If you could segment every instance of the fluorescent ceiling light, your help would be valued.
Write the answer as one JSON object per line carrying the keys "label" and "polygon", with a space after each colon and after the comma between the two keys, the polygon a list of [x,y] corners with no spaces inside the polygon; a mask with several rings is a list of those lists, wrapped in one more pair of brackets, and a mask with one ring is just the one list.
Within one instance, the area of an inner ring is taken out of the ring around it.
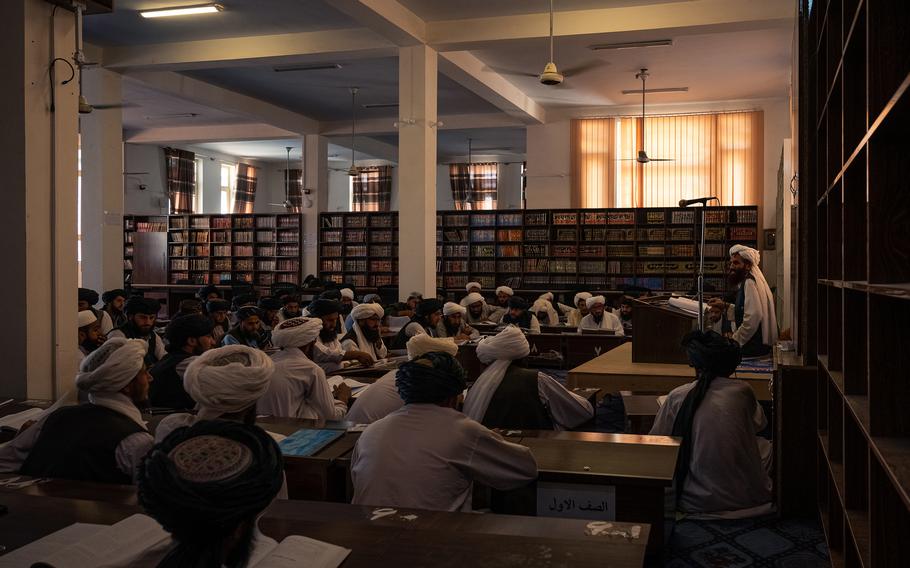
{"label": "fluorescent ceiling light", "polygon": [[180,118],[194,118],[199,116],[199,113],[188,112],[190,113],[181,113],[158,115],[151,115],[143,117],[147,120],[160,120]]}
{"label": "fluorescent ceiling light", "polygon": [[[675,87],[671,88],[655,88],[647,89],[643,92],[648,93],[667,93],[684,92],[688,92],[689,88],[687,87]],[[636,89],[632,90],[622,90],[622,95],[642,94],[642,89]]]}
{"label": "fluorescent ceiling light", "polygon": [[188,6],[149,10],[144,10],[140,11],[140,15],[146,18],[154,18],[191,15],[198,14],[215,13],[223,11],[223,5],[213,3],[212,4],[192,5]]}
{"label": "fluorescent ceiling light", "polygon": [[640,48],[671,46],[673,45],[673,39],[666,39],[664,40],[641,41],[637,42],[627,42],[608,44],[592,45],[588,48],[595,51],[602,50],[616,50]]}
{"label": "fluorescent ceiling light", "polygon": [[341,69],[342,65],[335,63],[318,63],[316,64],[307,64],[291,65],[277,66],[273,68],[273,72],[285,72],[310,71]]}
{"label": "fluorescent ceiling light", "polygon": [[365,109],[372,109],[391,108],[395,108],[399,107],[399,103],[395,102],[396,103],[369,103],[361,105]]}

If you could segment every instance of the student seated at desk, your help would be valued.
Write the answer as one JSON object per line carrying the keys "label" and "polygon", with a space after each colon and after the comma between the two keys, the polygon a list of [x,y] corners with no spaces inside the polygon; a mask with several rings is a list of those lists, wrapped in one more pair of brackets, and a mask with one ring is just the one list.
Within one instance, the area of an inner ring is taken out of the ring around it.
{"label": "student seated at desk", "polygon": [[542,325],[556,326],[560,325],[559,317],[551,302],[542,298],[538,298],[533,304],[530,311],[537,317],[538,322]]}
{"label": "student seated at desk", "polygon": [[501,323],[507,325],[514,325],[522,329],[528,330],[531,333],[537,334],[541,332],[540,324],[536,316],[530,311],[530,307],[527,301],[523,297],[515,296],[509,300],[509,311],[502,318]]}
{"label": "student seated at desk", "polygon": [[443,302],[434,298],[419,301],[415,314],[411,319],[397,334],[392,343],[392,349],[402,349],[406,348],[407,341],[412,337],[418,334],[424,333],[436,338],[437,333],[436,328],[442,317]]}
{"label": "student seated at desk", "polygon": [[513,288],[506,286],[500,286],[496,288],[496,300],[493,307],[497,308],[503,314],[508,311],[508,301],[515,295]]}
{"label": "student seated at desk", "polygon": [[578,327],[578,332],[585,330],[596,330],[613,331],[615,335],[624,336],[624,330],[619,318],[613,314],[605,310],[605,300],[604,296],[595,296],[585,301],[590,313],[583,317]]}
{"label": "student seated at desk", "polygon": [[257,349],[262,349],[266,347],[266,342],[262,328],[262,312],[257,306],[244,306],[236,311],[235,315],[238,323],[225,334],[222,340],[222,345],[226,346],[235,345],[242,345]]}
{"label": "student seated at desk", "polygon": [[498,490],[516,489],[537,479],[537,465],[529,449],[506,441],[497,434],[455,410],[458,396],[465,388],[465,371],[450,354],[431,352],[403,364],[398,370],[396,381],[399,393],[405,404],[401,409],[370,425],[358,439],[352,455],[351,474],[354,487],[353,504],[454,511],[471,509],[473,484],[475,480]]}
{"label": "student seated at desk", "polygon": [[276,367],[266,391],[257,401],[257,412],[277,417],[331,420],[342,420],[347,412],[350,399],[350,388],[342,382],[335,393],[327,382],[325,372],[310,359],[314,345],[323,327],[323,321],[317,318],[299,318],[284,320],[272,332],[273,345],[282,349],[271,357]]}
{"label": "student seated at desk", "polygon": [[509,326],[495,336],[484,338],[477,347],[477,358],[488,366],[469,390],[464,403],[464,414],[489,428],[561,430],[575,428],[593,417],[593,408],[587,400],[569,391],[554,379],[534,369],[524,368],[515,362],[529,355],[530,349],[526,336],[517,327]]}
{"label": "student seated at desk", "polygon": [[479,331],[464,322],[464,317],[467,312],[466,308],[453,302],[447,302],[443,307],[443,316],[437,326],[437,337],[444,338],[452,338],[458,341],[477,339],[480,335]]}
{"label": "student seated at desk", "polygon": [[467,309],[465,316],[466,323],[473,324],[488,322],[498,322],[502,317],[505,312],[501,309],[487,304],[482,295],[477,292],[470,293],[461,300],[460,305]]}
{"label": "student seated at desk", "polygon": [[345,352],[352,351],[364,352],[370,356],[373,361],[386,358],[388,354],[388,350],[382,338],[380,329],[384,311],[379,304],[361,304],[352,309],[353,326],[341,339],[341,347]]}
{"label": "student seated at desk", "polygon": [[632,299],[624,296],[620,301],[620,306],[617,315],[622,326],[625,335],[632,335],[632,314],[634,303]]}
{"label": "student seated at desk", "polygon": [[[250,559],[255,557],[258,543],[274,545],[273,540],[259,533],[256,523],[258,517],[278,495],[284,480],[282,454],[276,443],[258,427],[223,421],[204,421],[176,432],[152,449],[138,475],[138,498],[143,509],[173,536],[175,542],[168,551],[149,552],[148,556],[165,555],[157,564],[158,568],[219,566],[238,567],[251,565]],[[144,558],[135,565],[153,565],[157,558]]]}
{"label": "student seated at desk", "polygon": [[181,410],[192,409],[196,403],[186,392],[183,385],[184,372],[192,357],[197,356],[214,347],[214,339],[212,335],[214,324],[209,318],[201,314],[179,316],[169,323],[165,334],[169,342],[167,355],[148,371],[154,380],[151,385],[149,398],[151,406]]}
{"label": "student seated at desk", "polygon": [[771,452],[770,443],[755,435],[766,426],[765,415],[752,390],[745,382],[729,378],[741,361],[741,352],[739,344],[713,332],[696,332],[687,335],[683,342],[691,365],[696,369],[697,381],[673,389],[659,411],[650,434],[682,437],[674,480],[677,493],[677,507],[680,511],[708,518],[747,518],[772,512],[771,494],[772,484],[768,472]]}
{"label": "student seated at desk", "polygon": [[[337,333],[337,324],[340,317],[341,307],[340,303],[330,300],[324,300],[320,299],[310,303],[308,309],[309,316],[322,320],[323,326],[313,346],[312,355],[312,361],[322,368],[326,373],[333,373],[342,368],[343,361],[356,361],[366,367],[372,366],[374,360],[371,354],[355,349],[344,349]],[[350,328],[353,329],[353,319]]]}
{"label": "student seated at desk", "polygon": [[577,328],[580,324],[582,319],[588,314],[587,300],[591,298],[592,294],[588,292],[579,292],[574,297],[574,301],[575,307],[567,306],[563,304],[559,304],[560,309],[567,315],[567,319],[566,326],[573,327]]}
{"label": "student seated at desk", "polygon": [[153,439],[146,426],[138,406],[143,405],[148,399],[149,377],[143,359],[149,346],[144,340],[113,338],[84,358],[76,378],[76,386],[88,394],[89,403],[73,406],[65,406],[46,414],[0,449],[0,471],[39,477],[48,477],[119,484],[131,483],[139,464],[153,444]]}

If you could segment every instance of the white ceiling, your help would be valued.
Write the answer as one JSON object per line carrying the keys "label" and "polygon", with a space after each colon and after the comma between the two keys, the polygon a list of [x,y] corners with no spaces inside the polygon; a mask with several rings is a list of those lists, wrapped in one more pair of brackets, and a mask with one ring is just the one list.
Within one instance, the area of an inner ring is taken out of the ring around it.
{"label": "white ceiling", "polygon": [[[249,119],[208,106],[193,103],[184,99],[158,92],[133,79],[125,78],[122,82],[122,99],[128,106],[122,109],[124,129],[134,131],[152,128],[180,126],[229,124],[248,123]],[[90,100],[89,103],[108,104],[116,101],[100,101]],[[178,116],[196,113],[195,117]]]}
{"label": "white ceiling", "polygon": [[[399,2],[423,19],[430,21],[462,19],[484,17],[490,17],[547,12],[549,5],[549,0],[399,0]],[[554,0],[554,12],[607,8],[638,6],[658,3],[654,0]],[[689,0],[661,0],[661,3],[682,2]]]}

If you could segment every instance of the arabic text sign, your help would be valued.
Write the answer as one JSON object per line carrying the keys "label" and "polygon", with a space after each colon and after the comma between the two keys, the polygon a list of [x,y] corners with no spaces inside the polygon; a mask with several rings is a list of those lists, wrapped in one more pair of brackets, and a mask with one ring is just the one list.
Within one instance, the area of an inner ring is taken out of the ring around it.
{"label": "arabic text sign", "polygon": [[603,520],[615,520],[615,486],[538,482],[537,495],[537,516]]}

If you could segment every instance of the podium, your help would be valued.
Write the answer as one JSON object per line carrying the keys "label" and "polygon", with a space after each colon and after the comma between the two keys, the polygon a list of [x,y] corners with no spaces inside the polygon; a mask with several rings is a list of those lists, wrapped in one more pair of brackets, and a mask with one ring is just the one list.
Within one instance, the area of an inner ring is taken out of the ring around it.
{"label": "podium", "polygon": [[669,296],[657,296],[634,300],[633,311],[632,362],[640,363],[688,364],[688,358],[680,343],[685,335],[697,328],[697,316],[668,305]]}

